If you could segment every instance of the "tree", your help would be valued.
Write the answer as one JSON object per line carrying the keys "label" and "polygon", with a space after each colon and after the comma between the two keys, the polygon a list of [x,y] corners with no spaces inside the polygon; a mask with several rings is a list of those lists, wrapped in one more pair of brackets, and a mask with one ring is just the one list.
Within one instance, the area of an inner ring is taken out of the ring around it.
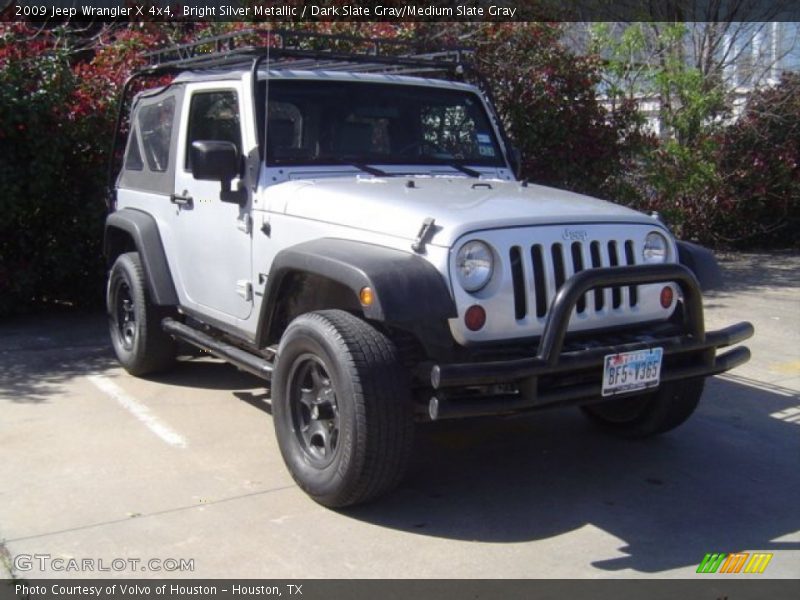
{"label": "tree", "polygon": [[599,81],[599,62],[595,56],[577,56],[562,43],[563,26],[550,23],[486,23],[478,25],[460,25],[457,41],[469,43],[477,48],[476,63],[493,93],[498,112],[513,141],[522,150],[522,174],[536,182],[600,196],[617,198],[624,192],[618,175],[625,163],[644,140],[640,130],[641,122],[630,104],[622,103],[610,111],[598,101],[596,87]]}
{"label": "tree", "polygon": [[125,78],[140,58],[143,50],[167,37],[159,26],[106,26],[93,30],[65,27],[49,28],[22,23],[0,23],[0,144],[0,243],[0,314],[55,304],[73,306],[97,305],[102,299],[104,267],[101,246],[108,150],[114,123],[116,98]]}
{"label": "tree", "polygon": [[757,89],[749,98],[743,115],[725,131],[719,158],[720,170],[724,175],[724,188],[718,199],[719,207],[713,229],[718,240],[727,244],[740,247],[759,246],[800,247],[800,73],[785,74],[778,86]]}

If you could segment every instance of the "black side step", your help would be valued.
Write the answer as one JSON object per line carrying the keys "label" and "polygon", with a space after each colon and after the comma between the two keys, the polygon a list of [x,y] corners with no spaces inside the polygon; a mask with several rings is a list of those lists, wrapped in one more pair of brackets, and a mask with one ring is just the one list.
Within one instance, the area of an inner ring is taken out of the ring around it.
{"label": "black side step", "polygon": [[268,381],[272,378],[273,364],[258,356],[214,338],[194,328],[190,327],[171,318],[165,318],[162,322],[162,327],[164,331],[175,337],[185,341],[206,351],[219,358],[231,363],[238,368]]}

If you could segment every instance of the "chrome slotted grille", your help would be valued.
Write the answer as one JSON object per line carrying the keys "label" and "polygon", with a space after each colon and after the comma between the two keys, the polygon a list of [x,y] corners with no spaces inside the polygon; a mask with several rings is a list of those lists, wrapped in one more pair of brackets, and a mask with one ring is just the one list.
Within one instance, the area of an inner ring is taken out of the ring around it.
{"label": "chrome slotted grille", "polygon": [[[537,243],[527,247],[516,245],[510,247],[509,256],[514,294],[514,310],[517,321],[526,317],[544,318],[554,297],[564,282],[575,274],[586,269],[636,264],[633,239],[623,240],[599,240],[569,241],[550,243]],[[610,309],[615,310],[633,308],[638,304],[638,290],[635,286],[598,289],[583,295],[576,305],[576,314],[597,313]]]}

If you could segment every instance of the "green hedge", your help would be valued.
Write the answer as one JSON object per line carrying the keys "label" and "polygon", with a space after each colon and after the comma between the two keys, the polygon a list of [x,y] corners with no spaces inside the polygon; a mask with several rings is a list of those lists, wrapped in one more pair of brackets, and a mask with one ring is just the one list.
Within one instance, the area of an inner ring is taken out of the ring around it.
{"label": "green hedge", "polygon": [[104,154],[97,153],[95,146],[105,132],[71,110],[77,84],[65,52],[49,52],[15,57],[0,65],[0,235],[0,314],[24,311],[43,304],[96,305],[102,297],[103,266],[100,240],[104,211],[102,199]]}

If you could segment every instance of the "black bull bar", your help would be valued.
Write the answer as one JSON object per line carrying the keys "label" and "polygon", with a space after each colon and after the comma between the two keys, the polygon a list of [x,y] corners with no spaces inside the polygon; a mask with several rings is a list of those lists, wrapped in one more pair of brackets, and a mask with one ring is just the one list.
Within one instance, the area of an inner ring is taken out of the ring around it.
{"label": "black bull bar", "polygon": [[[689,269],[680,264],[660,264],[589,269],[578,273],[565,282],[552,301],[536,355],[532,357],[498,361],[433,365],[430,374],[431,385],[436,390],[428,406],[429,417],[433,419],[504,413],[567,404],[578,404],[601,397],[601,381],[554,387],[550,389],[537,389],[536,378],[602,367],[605,355],[661,347],[664,353],[661,382],[708,376],[729,370],[748,361],[751,353],[747,347],[736,347],[716,356],[716,349],[736,344],[752,336],[755,330],[750,322],[742,322],[714,331],[705,331],[701,293],[698,281]],[[685,330],[679,335],[574,351],[562,352],[572,312],[581,296],[596,288],[619,287],[675,281],[682,291]],[[521,382],[526,392],[512,395],[465,399],[449,394],[446,389]],[[697,357],[689,364],[669,365],[669,357],[692,354]]]}

